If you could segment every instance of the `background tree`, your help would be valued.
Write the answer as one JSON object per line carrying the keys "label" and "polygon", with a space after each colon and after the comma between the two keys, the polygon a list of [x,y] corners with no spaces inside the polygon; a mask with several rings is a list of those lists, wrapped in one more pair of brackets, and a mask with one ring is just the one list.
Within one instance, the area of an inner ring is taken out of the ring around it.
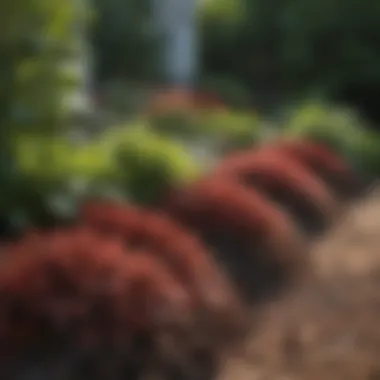
{"label": "background tree", "polygon": [[[25,198],[28,206],[41,204],[41,190],[38,184],[20,174],[14,162],[14,149],[20,135],[55,134],[63,130],[67,123],[70,110],[66,108],[63,99],[77,86],[80,79],[75,72],[68,70],[65,64],[70,58],[74,59],[79,51],[77,31],[78,23],[84,23],[84,16],[74,0],[63,1],[57,0],[21,0],[16,2],[12,1],[1,1],[0,8],[2,31],[0,38],[0,147],[0,175],[2,186],[0,197],[0,215],[4,226],[18,215],[23,219],[28,218],[25,214]],[[46,155],[49,151],[49,145],[44,145],[40,151],[42,160],[48,162]]]}
{"label": "background tree", "polygon": [[[278,100],[282,103],[284,99],[297,99],[307,96],[315,96],[335,101],[345,101],[357,107],[375,121],[380,121],[375,100],[380,92],[380,47],[377,42],[380,36],[380,28],[378,22],[380,15],[380,3],[369,0],[336,0],[332,1],[300,0],[279,1],[253,0],[207,0],[201,9],[203,44],[203,66],[205,75],[218,73],[231,76],[248,85],[252,91],[262,95],[268,94],[269,100]],[[222,9],[220,3],[225,4],[225,12],[217,11]],[[276,98],[277,94],[282,95],[280,99]]]}
{"label": "background tree", "polygon": [[96,75],[99,81],[109,80],[115,78],[141,80],[145,81],[155,79],[157,74],[156,43],[158,35],[151,9],[150,0],[92,0],[92,4],[95,14],[91,37],[95,52],[96,68]]}

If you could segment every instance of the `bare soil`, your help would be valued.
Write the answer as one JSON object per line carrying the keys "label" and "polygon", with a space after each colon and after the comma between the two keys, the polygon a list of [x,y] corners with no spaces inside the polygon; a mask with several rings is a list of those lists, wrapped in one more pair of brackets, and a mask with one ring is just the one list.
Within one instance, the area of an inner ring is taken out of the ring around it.
{"label": "bare soil", "polygon": [[313,275],[281,298],[257,309],[253,313],[253,328],[244,348],[244,353],[228,359],[221,366],[217,380],[380,380],[380,186],[376,186],[364,197],[349,208],[344,216],[326,235],[313,245],[310,256]]}

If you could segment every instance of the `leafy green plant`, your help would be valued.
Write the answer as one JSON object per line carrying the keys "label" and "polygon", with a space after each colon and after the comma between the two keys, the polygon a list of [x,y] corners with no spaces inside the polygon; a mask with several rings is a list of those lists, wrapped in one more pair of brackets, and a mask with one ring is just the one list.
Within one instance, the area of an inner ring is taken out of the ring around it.
{"label": "leafy green plant", "polygon": [[327,106],[320,103],[310,103],[294,111],[285,126],[284,134],[289,137],[302,136],[327,143],[346,156],[357,169],[366,174],[371,176],[380,174],[380,134],[374,131],[369,131],[364,121],[351,111]]}
{"label": "leafy green plant", "polygon": [[182,138],[189,139],[193,139],[198,137],[200,133],[199,127],[198,126],[199,124],[197,115],[193,113],[186,110],[175,110],[153,115],[149,118],[148,123],[152,128],[155,131],[164,136],[169,136]]}
{"label": "leafy green plant", "polygon": [[210,145],[217,155],[224,154],[237,149],[241,149],[252,145],[261,140],[262,131],[260,118],[256,113],[238,112],[229,110],[215,109],[204,109],[189,113],[165,114],[160,117],[159,122],[157,120],[152,120],[147,124],[150,129],[170,138],[177,138],[190,144],[203,144]]}
{"label": "leafy green plant", "polygon": [[357,166],[361,171],[370,176],[380,177],[380,135],[378,132],[370,131],[366,131],[357,142],[357,155],[356,160]]}
{"label": "leafy green plant", "polygon": [[205,134],[213,138],[221,140],[225,143],[231,143],[231,144],[240,142],[244,145],[249,145],[260,139],[260,120],[257,114],[253,113],[248,113],[228,111],[206,111],[201,114],[200,119],[200,130],[204,131]]}
{"label": "leafy green plant", "polygon": [[316,140],[322,141],[345,153],[355,152],[357,142],[361,137],[364,130],[364,126],[361,120],[350,110],[331,107],[320,103],[306,103],[306,104],[294,110],[285,124],[284,136],[298,136],[307,137]]}
{"label": "leafy green plant", "polygon": [[140,129],[136,129],[125,133],[121,142],[116,151],[117,163],[117,169],[120,175],[119,182],[123,187],[131,200],[138,203],[149,204],[156,202],[170,187],[182,185],[194,179],[200,173],[200,169],[194,159],[184,146],[169,139],[158,135],[151,131]]}
{"label": "leafy green plant", "polygon": [[19,169],[23,172],[38,177],[55,178],[68,178],[77,176],[84,177],[91,177],[104,175],[113,171],[113,145],[108,146],[101,140],[96,140],[86,144],[78,146],[71,143],[66,139],[61,137],[55,137],[21,136],[17,139],[16,146],[16,161]]}

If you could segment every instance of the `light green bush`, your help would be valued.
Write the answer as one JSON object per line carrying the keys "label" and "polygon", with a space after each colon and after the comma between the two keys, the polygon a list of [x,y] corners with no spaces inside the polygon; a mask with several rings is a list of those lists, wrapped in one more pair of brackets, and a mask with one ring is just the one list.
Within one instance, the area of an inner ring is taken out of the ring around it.
{"label": "light green bush", "polygon": [[184,112],[172,113],[160,116],[159,122],[155,119],[148,120],[148,127],[164,136],[181,139],[190,143],[209,144],[213,147],[215,155],[225,154],[234,150],[251,146],[261,140],[262,131],[261,122],[257,114],[244,112],[236,112],[228,110],[218,109],[205,109],[192,112]]}
{"label": "light green bush", "polygon": [[314,139],[323,141],[342,151],[350,151],[355,148],[356,143],[364,131],[364,127],[358,117],[349,110],[330,107],[320,103],[308,103],[294,110],[285,124],[285,128],[284,132],[286,136],[303,136]]}
{"label": "light green bush", "polygon": [[324,105],[320,103],[311,103],[305,105],[294,111],[285,125],[284,135],[289,137],[302,136],[306,137],[329,144],[348,158],[355,167],[362,172],[371,175],[380,175],[380,135],[376,132],[369,131],[364,121],[354,113],[346,109],[335,108]]}
{"label": "light green bush", "polygon": [[216,141],[221,154],[227,154],[234,150],[249,147],[260,141],[262,133],[260,120],[257,114],[226,111],[216,111],[214,112],[203,112],[200,118],[200,129],[204,132],[207,137]]}
{"label": "light green bush", "polygon": [[149,204],[154,203],[159,200],[169,188],[183,185],[196,178],[201,171],[194,157],[187,151],[185,146],[179,143],[164,137],[158,135],[151,131],[142,129],[133,129],[124,133],[116,150],[117,170],[119,174],[119,183],[125,190],[129,198],[134,202],[145,204]]}
{"label": "light green bush", "polygon": [[[127,126],[115,128],[103,133],[96,139],[84,145],[77,146],[62,138],[47,138],[28,136],[19,137],[15,143],[16,149],[17,162],[20,172],[28,178],[33,178],[38,182],[45,182],[60,183],[60,188],[67,198],[74,202],[77,198],[93,192],[120,194],[133,202],[144,203],[152,203],[162,195],[169,187],[182,185],[196,177],[200,170],[197,162],[184,145],[146,129],[144,124],[138,122]],[[72,183],[83,182],[83,188],[78,191]]]}

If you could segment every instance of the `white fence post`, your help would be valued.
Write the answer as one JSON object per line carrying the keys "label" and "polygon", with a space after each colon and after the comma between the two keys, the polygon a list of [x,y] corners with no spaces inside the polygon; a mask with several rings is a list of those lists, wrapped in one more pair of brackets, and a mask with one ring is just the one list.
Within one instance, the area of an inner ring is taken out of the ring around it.
{"label": "white fence post", "polygon": [[163,74],[168,83],[172,85],[191,86],[196,79],[198,70],[198,44],[197,21],[196,13],[197,7],[197,0],[152,0],[154,16],[159,30],[163,36]]}

